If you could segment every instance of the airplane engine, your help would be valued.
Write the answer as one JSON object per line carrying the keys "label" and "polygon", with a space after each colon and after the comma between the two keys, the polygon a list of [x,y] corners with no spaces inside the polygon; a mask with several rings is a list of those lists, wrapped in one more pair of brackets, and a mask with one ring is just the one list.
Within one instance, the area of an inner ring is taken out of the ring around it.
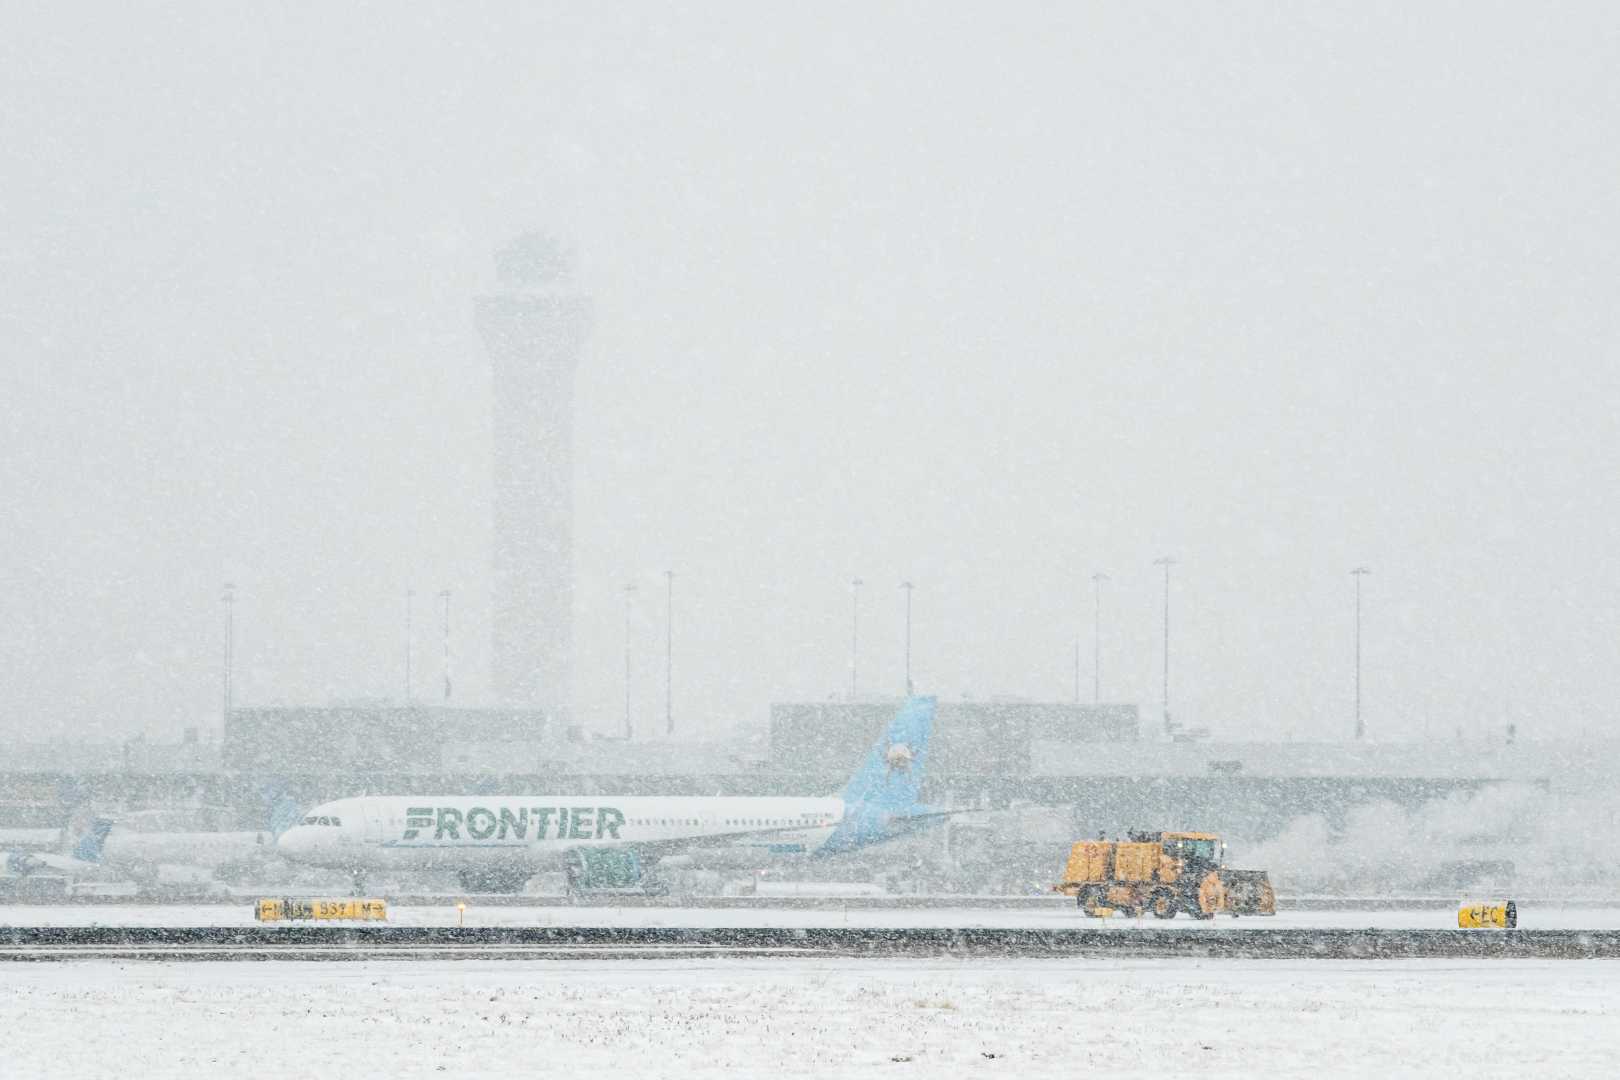
{"label": "airplane engine", "polygon": [[469,893],[492,893],[513,894],[522,892],[531,874],[527,868],[521,867],[479,869],[458,872],[458,880],[462,888]]}
{"label": "airplane engine", "polygon": [[656,895],[666,891],[662,883],[650,882],[646,866],[634,851],[619,849],[580,849],[570,852],[565,868],[568,893],[575,896],[608,895]]}
{"label": "airplane engine", "polygon": [[8,874],[20,877],[40,872],[49,869],[45,861],[22,852],[12,852],[5,855],[5,867]]}

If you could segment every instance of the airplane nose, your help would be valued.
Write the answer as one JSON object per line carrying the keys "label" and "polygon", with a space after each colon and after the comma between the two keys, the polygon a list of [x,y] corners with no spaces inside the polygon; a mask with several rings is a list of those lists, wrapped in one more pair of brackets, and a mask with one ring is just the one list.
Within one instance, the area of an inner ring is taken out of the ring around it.
{"label": "airplane nose", "polygon": [[295,860],[307,855],[313,849],[313,838],[305,827],[294,827],[282,833],[276,840],[276,846],[279,853],[288,858]]}

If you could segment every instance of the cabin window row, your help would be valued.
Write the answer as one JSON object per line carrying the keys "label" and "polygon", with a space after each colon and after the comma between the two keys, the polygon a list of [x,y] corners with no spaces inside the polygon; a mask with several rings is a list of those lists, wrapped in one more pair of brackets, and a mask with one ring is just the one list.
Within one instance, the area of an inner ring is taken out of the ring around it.
{"label": "cabin window row", "polygon": [[733,826],[792,826],[807,827],[829,823],[824,821],[820,821],[808,815],[800,818],[760,819],[727,819],[723,824]]}
{"label": "cabin window row", "polygon": [[[807,815],[797,819],[790,818],[772,819],[726,819],[720,823],[729,826],[811,826],[825,823]],[[679,826],[683,825],[694,826],[702,824],[701,819],[644,819],[632,818],[629,823],[633,825],[662,826]]]}

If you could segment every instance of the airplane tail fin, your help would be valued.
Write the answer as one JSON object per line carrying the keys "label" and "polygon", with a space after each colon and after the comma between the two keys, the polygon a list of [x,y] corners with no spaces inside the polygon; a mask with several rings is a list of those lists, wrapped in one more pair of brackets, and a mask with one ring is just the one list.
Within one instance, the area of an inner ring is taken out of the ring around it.
{"label": "airplane tail fin", "polygon": [[287,795],[282,795],[270,807],[267,823],[269,832],[276,838],[299,821],[304,814],[300,804]]}
{"label": "airplane tail fin", "polygon": [[272,778],[260,785],[258,793],[262,815],[263,828],[277,838],[289,828],[297,824],[303,816],[303,804],[293,797],[288,784],[280,778]]}
{"label": "airplane tail fin", "polygon": [[869,752],[858,770],[851,778],[842,793],[844,803],[868,805],[891,813],[903,813],[917,806],[928,754],[928,743],[932,730],[937,698],[929,697],[908,697]]}
{"label": "airplane tail fin", "polygon": [[831,853],[860,846],[890,836],[892,821],[922,813],[919,797],[924,778],[937,700],[931,697],[908,697],[840,794],[846,808],[844,819],[821,850]]}
{"label": "airplane tail fin", "polygon": [[72,856],[76,859],[89,863],[97,863],[101,860],[104,843],[114,823],[111,819],[97,818],[92,823],[89,829],[77,842],[72,850]]}

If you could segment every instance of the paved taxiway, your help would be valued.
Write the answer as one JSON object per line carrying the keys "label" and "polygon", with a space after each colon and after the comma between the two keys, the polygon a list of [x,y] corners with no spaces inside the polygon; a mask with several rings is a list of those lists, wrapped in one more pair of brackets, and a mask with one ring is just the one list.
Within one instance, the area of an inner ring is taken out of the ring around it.
{"label": "paved taxiway", "polygon": [[511,959],[661,958],[710,956],[800,958],[811,956],[1020,956],[1374,959],[1413,958],[1620,958],[1620,913],[1612,909],[1532,909],[1523,913],[1518,931],[1458,930],[1447,912],[1286,912],[1275,917],[1213,920],[1088,919],[1073,911],[937,910],[926,911],[661,908],[499,908],[401,907],[386,924],[258,924],[245,904],[218,907],[0,908],[0,960],[57,960],[93,957],[134,960]]}
{"label": "paved taxiway", "polygon": [[[1231,928],[1286,930],[1407,930],[1456,928],[1456,909],[1317,911],[1281,911],[1276,916],[1198,921],[1182,916],[1169,920],[1116,917],[1101,920],[1085,917],[1068,904],[1031,910],[978,907],[910,909],[760,907],[743,909],[693,907],[595,906],[562,907],[482,906],[473,900],[462,913],[451,904],[424,906],[389,906],[389,926],[440,927],[735,928],[1012,929],[1035,930],[1091,929],[1104,930],[1145,929],[1199,932]],[[241,927],[258,926],[250,900],[227,904],[173,905],[0,905],[0,927]],[[1522,929],[1620,931],[1620,908],[1539,906],[1519,904],[1519,924]]]}

